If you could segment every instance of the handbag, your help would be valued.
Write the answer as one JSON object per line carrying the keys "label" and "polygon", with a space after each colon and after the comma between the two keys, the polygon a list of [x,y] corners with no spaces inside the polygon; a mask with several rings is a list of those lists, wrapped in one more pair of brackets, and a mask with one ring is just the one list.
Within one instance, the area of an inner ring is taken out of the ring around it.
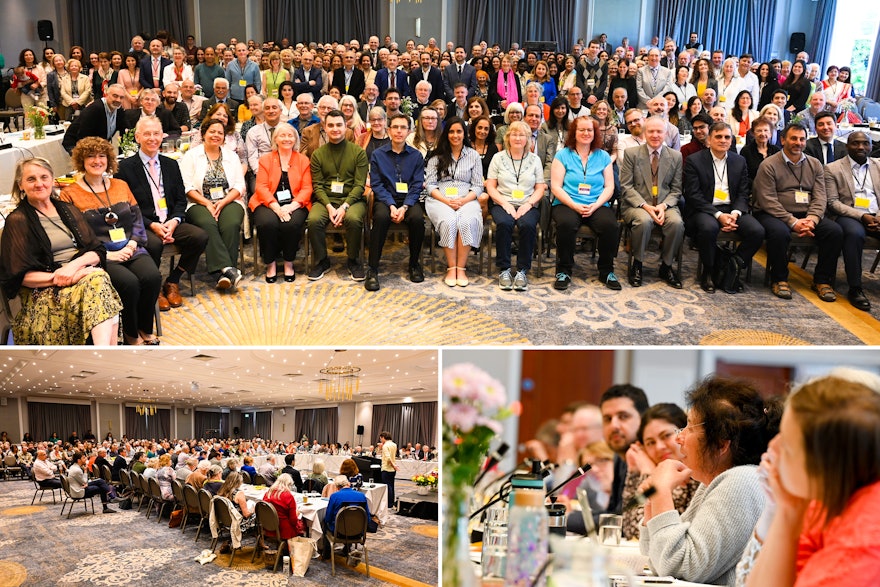
{"label": "handbag", "polygon": [[297,577],[304,577],[308,569],[311,559],[317,553],[316,540],[301,536],[289,539],[288,543],[291,548],[291,553],[292,559],[291,563],[293,575]]}
{"label": "handbag", "polygon": [[175,528],[179,527],[182,523],[184,515],[184,509],[180,509],[172,512],[170,516],[169,524],[169,528]]}
{"label": "handbag", "polygon": [[131,510],[132,508],[132,499],[130,498],[125,498],[117,504],[117,507],[121,510]]}

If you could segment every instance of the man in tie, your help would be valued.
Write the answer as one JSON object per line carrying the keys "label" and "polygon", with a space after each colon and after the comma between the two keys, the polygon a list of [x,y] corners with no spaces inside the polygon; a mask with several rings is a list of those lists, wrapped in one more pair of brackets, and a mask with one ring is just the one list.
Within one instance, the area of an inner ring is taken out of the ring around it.
{"label": "man in tie", "polygon": [[320,97],[323,84],[322,71],[313,68],[314,56],[308,51],[304,51],[301,60],[301,67],[295,70],[293,78],[293,82],[295,94],[298,95],[306,92],[311,93],[313,100],[317,101]]}
{"label": "man in tie", "polygon": [[363,99],[358,104],[358,112],[362,120],[367,120],[370,110],[378,104],[379,96],[378,88],[375,83],[367,83],[363,92]]}
{"label": "man in tie", "polygon": [[379,71],[377,73],[375,82],[379,90],[380,95],[385,95],[385,91],[389,88],[394,88],[400,91],[401,95],[409,95],[409,89],[407,79],[407,74],[398,70],[399,57],[395,54],[389,54],[386,60],[386,67]]}
{"label": "man in tie", "polygon": [[524,120],[528,126],[531,132],[531,151],[536,154],[541,162],[544,172],[544,177],[545,181],[549,186],[550,178],[550,171],[553,160],[556,154],[557,142],[555,136],[550,133],[543,133],[539,131],[543,122],[543,108],[539,105],[528,105],[524,113]]}
{"label": "man in tie", "polygon": [[660,49],[651,49],[648,53],[647,60],[647,64],[638,70],[636,78],[636,85],[638,97],[638,108],[645,110],[650,99],[664,94],[668,85],[673,81],[671,70],[660,66]]}
{"label": "man in tie", "polygon": [[256,125],[248,130],[245,140],[248,165],[254,177],[259,169],[259,158],[272,150],[272,139],[276,128],[281,122],[281,102],[276,98],[266,98],[263,103],[263,110],[264,122]]}
{"label": "man in tie", "polygon": [[679,252],[684,236],[684,225],[678,206],[682,190],[682,161],[681,154],[665,145],[666,121],[653,115],[645,123],[645,144],[627,149],[624,153],[620,174],[623,220],[630,226],[633,261],[628,277],[629,284],[636,288],[642,285],[642,264],[654,225],[660,226],[664,236],[659,275],[671,288],[682,289],[681,278],[672,266]]}
{"label": "man in tie", "polygon": [[782,151],[767,157],[758,169],[753,185],[755,217],[765,228],[768,266],[773,294],[782,299],[791,299],[792,295],[788,281],[788,247],[793,235],[814,238],[818,249],[818,258],[813,278],[812,288],[824,302],[835,302],[836,295],[832,286],[843,241],[843,232],[839,224],[825,217],[827,201],[824,168],[817,159],[806,156],[803,151],[806,143],[806,128],[798,123],[791,123],[782,132]]}
{"label": "man in tie", "polygon": [[843,255],[849,290],[847,296],[854,308],[869,312],[871,305],[862,288],[862,265],[863,247],[866,236],[880,238],[880,208],[878,204],[878,192],[880,188],[880,161],[869,157],[872,147],[871,139],[866,132],[856,131],[847,136],[846,154],[825,167],[825,182],[829,216],[843,229]]}
{"label": "man in tie", "polygon": [[813,138],[808,139],[804,149],[804,153],[817,159],[825,166],[847,156],[847,147],[841,142],[835,141],[836,123],[834,113],[827,111],[821,111],[814,118],[815,129],[818,136]]}
{"label": "man in tie", "polygon": [[473,66],[465,62],[466,52],[463,46],[459,46],[455,48],[454,57],[454,62],[447,66],[445,71],[444,88],[448,100],[454,99],[454,89],[456,84],[463,82],[468,90],[467,97],[475,95],[477,88],[476,71]]}
{"label": "man in tie", "polygon": [[149,56],[142,59],[139,65],[140,70],[139,81],[142,88],[151,88],[159,90],[163,89],[162,74],[165,67],[172,64],[171,60],[163,56],[163,44],[161,40],[157,39],[152,39],[149,45]]}
{"label": "man in tie", "polygon": [[120,162],[116,178],[126,182],[139,205],[147,231],[147,251],[159,268],[165,244],[176,244],[181,255],[176,267],[172,267],[158,298],[159,309],[164,311],[183,305],[178,282],[185,271],[191,275],[195,272],[199,258],[206,248],[208,237],[204,230],[185,221],[185,211],[188,202],[181,173],[177,162],[173,159],[159,155],[163,134],[162,125],[156,117],[144,117],[139,120],[135,128],[135,138],[140,148],[138,153]]}
{"label": "man in tie", "polygon": [[378,54],[379,48],[379,40],[376,35],[369,37],[368,44],[368,50],[364,53],[370,55],[371,65],[374,70],[378,70],[381,66],[381,61],[380,63]]}

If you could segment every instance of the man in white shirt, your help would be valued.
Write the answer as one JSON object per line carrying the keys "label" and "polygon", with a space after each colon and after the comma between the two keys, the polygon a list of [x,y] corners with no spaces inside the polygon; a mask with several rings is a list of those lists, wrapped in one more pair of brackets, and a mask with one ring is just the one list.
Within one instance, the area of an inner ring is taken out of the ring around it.
{"label": "man in white shirt", "polygon": [[741,85],[742,89],[748,90],[752,97],[752,108],[756,109],[760,99],[759,81],[756,75],[751,72],[751,66],[754,60],[751,54],[745,53],[740,56],[738,63],[738,67],[735,76],[741,79]]}
{"label": "man in white shirt", "polygon": [[195,94],[195,83],[191,80],[185,80],[181,83],[180,90],[180,102],[186,106],[189,112],[190,126],[192,128],[201,120],[202,106],[207,99],[206,97]]}
{"label": "man in white shirt", "polygon": [[623,135],[619,135],[617,144],[618,156],[618,161],[622,161],[625,150],[629,148],[639,146],[645,143],[644,132],[644,115],[640,109],[632,108],[625,112],[624,117],[624,123],[630,134]]}
{"label": "man in white shirt", "polygon": [[61,489],[61,481],[57,478],[58,466],[48,460],[46,451],[42,449],[37,451],[37,458],[34,462],[32,469],[34,473],[34,477],[41,488]]}

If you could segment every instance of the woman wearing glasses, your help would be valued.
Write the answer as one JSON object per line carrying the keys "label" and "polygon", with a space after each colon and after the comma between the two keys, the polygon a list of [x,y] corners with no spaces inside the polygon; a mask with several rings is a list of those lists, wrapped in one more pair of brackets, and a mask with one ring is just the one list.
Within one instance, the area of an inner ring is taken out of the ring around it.
{"label": "woman wearing glasses", "polygon": [[160,340],[153,334],[153,314],[161,286],[161,275],[145,248],[147,236],[140,209],[125,181],[107,178],[106,174],[116,174],[117,168],[115,150],[109,142],[97,137],[87,137],[78,142],[72,153],[72,166],[82,174],[75,182],[62,190],[60,198],[80,209],[97,236],[107,250],[107,271],[123,302],[122,323],[125,343],[132,345],[158,345]]}
{"label": "woman wearing glasses", "polygon": [[118,320],[123,305],[103,268],[106,261],[106,251],[78,209],[53,197],[54,174],[47,160],[36,158],[17,162],[12,193],[13,201],[18,203],[16,209],[8,215],[0,242],[0,283],[7,298],[21,297],[21,309],[12,321],[13,336],[17,345],[82,345],[91,336],[93,344],[114,346],[117,342]]}
{"label": "woman wearing glasses", "polygon": [[[735,568],[764,507],[765,498],[756,466],[779,427],[781,404],[778,400],[765,400],[751,383],[710,376],[687,393],[688,414],[686,426],[678,431],[677,442],[680,446],[681,460],[671,459],[660,462],[639,489],[643,492],[652,486],[655,491],[646,503],[640,534],[640,550],[649,557],[652,570],[659,575],[670,575],[686,581],[733,586],[735,582]],[[689,506],[682,515],[675,509],[673,490],[691,479],[701,482]]]}

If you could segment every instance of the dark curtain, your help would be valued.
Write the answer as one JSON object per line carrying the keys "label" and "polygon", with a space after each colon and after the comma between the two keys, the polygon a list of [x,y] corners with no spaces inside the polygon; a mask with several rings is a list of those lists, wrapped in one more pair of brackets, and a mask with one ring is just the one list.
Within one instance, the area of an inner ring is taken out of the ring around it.
{"label": "dark curtain", "polygon": [[658,0],[656,6],[656,18],[657,34],[661,40],[668,36],[674,39],[686,39],[691,30],[698,33],[706,49],[710,50],[719,49],[728,54],[752,53],[757,61],[766,61],[770,55],[773,29],[775,24],[775,0]]}
{"label": "dark curtain", "polygon": [[130,47],[131,38],[136,34],[143,34],[148,43],[150,36],[161,30],[165,30],[182,45],[187,35],[190,34],[186,3],[178,0],[152,0],[145,2],[138,0],[70,0],[72,44],[83,46],[87,52],[118,50],[125,54]]}
{"label": "dark curtain", "polygon": [[286,37],[294,44],[298,42],[345,42],[354,38],[365,41],[370,35],[378,34],[381,27],[380,16],[380,0],[264,0],[264,33],[267,39],[278,42]]}
{"label": "dark curtain", "polygon": [[874,47],[874,54],[871,60],[871,64],[865,94],[866,96],[875,100],[880,100],[880,54],[877,53],[880,52],[880,27],[878,27],[878,32]]}
{"label": "dark curtain", "polygon": [[65,441],[75,430],[81,438],[87,429],[91,429],[90,404],[64,404],[37,402],[27,402],[29,430],[34,439],[41,441],[48,440],[54,432]]}
{"label": "dark curtain", "polygon": [[255,433],[264,439],[268,439],[272,438],[271,424],[272,418],[272,411],[262,411],[260,412],[256,412],[254,425]]}
{"label": "dark curtain", "polygon": [[825,64],[830,48],[832,33],[834,25],[836,9],[836,0],[818,0],[813,25],[813,30],[807,50],[813,63]]}
{"label": "dark curtain", "polygon": [[218,412],[197,411],[194,413],[194,437],[199,438],[207,438],[215,436],[219,438],[224,438],[230,436],[229,427],[229,414],[222,414]]}
{"label": "dark curtain", "polygon": [[310,441],[317,440],[321,443],[329,443],[338,441],[338,407],[326,408],[296,409],[295,422],[296,438],[300,439],[304,434]]}
{"label": "dark curtain", "polygon": [[139,415],[134,407],[125,407],[125,432],[128,437],[134,439],[157,439],[170,438],[170,409],[158,409],[155,415]]}
{"label": "dark curtain", "polygon": [[573,43],[573,25],[571,20],[576,8],[576,0],[521,0],[514,2],[507,0],[461,0],[459,4],[458,17],[458,28],[462,44],[468,49],[482,40],[486,40],[490,44],[498,43],[503,47],[508,47],[514,42],[522,44],[528,41],[555,41],[560,51],[568,51]]}
{"label": "dark curtain", "polygon": [[249,439],[253,438],[255,435],[255,418],[253,412],[243,412],[241,415],[241,425],[240,432],[242,438]]}
{"label": "dark curtain", "polygon": [[382,431],[389,431],[399,446],[410,442],[415,442],[432,444],[437,437],[437,402],[420,402],[418,403],[394,404],[374,405],[371,424],[373,436],[377,438]]}

